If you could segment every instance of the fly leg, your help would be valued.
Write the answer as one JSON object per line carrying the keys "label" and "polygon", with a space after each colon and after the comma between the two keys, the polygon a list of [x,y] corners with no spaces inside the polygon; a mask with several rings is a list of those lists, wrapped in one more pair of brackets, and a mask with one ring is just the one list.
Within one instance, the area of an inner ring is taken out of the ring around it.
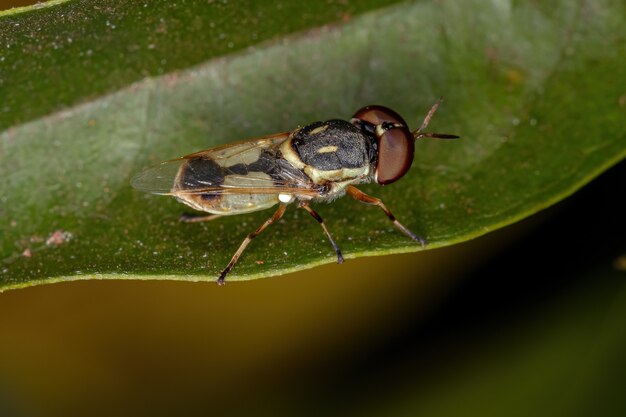
{"label": "fly leg", "polygon": [[406,235],[415,241],[421,244],[422,248],[426,243],[425,239],[422,238],[416,235],[398,221],[397,221],[395,217],[391,212],[384,204],[380,199],[370,196],[362,192],[353,186],[347,186],[346,192],[352,197],[357,200],[370,205],[375,205],[381,208],[385,213],[389,219],[393,222],[394,226],[404,233]]}
{"label": "fly leg", "polygon": [[343,263],[344,259],[340,250],[338,246],[332,237],[325,224],[323,220],[319,214],[311,208],[308,201],[302,201],[299,203],[299,207],[304,209],[314,218],[318,221],[323,230],[331,244],[337,255],[337,263],[339,264]]}
{"label": "fly leg", "polygon": [[194,223],[208,221],[213,220],[222,216],[218,214],[202,215],[187,213],[183,213],[179,218],[180,223],[181,222],[188,223]]}
{"label": "fly leg", "polygon": [[287,206],[286,204],[280,204],[276,212],[267,220],[255,231],[249,234],[248,235],[241,244],[226,267],[221,273],[217,281],[218,285],[224,285],[226,276],[234,266],[243,252],[246,248],[252,239],[253,239],[269,226],[277,221],[282,217],[286,210]]}

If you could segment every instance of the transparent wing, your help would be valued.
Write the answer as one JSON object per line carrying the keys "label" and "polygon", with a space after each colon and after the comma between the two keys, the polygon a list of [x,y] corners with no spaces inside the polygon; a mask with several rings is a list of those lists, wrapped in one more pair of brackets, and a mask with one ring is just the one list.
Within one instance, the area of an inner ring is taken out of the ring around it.
{"label": "transparent wing", "polygon": [[147,169],[135,175],[131,180],[131,184],[134,188],[144,192],[163,195],[170,194],[174,186],[175,180],[182,164],[187,161],[183,158],[167,161]]}
{"label": "transparent wing", "polygon": [[319,195],[321,190],[319,186],[311,182],[309,178],[285,160],[276,156],[277,146],[289,137],[289,131],[281,134],[264,137],[194,153],[181,158],[165,162],[136,175],[131,181],[132,187],[145,192],[166,195],[206,194],[210,195],[233,194],[271,194],[288,193],[313,196]]}

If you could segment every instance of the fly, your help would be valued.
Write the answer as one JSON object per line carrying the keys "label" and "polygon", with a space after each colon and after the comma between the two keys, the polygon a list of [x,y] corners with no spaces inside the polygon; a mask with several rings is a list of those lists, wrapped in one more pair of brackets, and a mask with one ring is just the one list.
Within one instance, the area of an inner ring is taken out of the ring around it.
{"label": "fly", "polygon": [[212,220],[224,216],[253,212],[278,205],[274,214],[252,233],[248,234],[218,278],[216,283],[223,285],[226,277],[251,241],[270,225],[278,221],[284,214],[288,205],[295,202],[318,222],[336,253],[338,263],[343,263],[343,256],[321,216],[309,205],[313,202],[329,202],[346,194],[363,203],[380,207],[396,228],[421,245],[425,245],[426,241],[401,224],[381,200],[363,193],[355,185],[373,181],[381,185],[391,184],[405,175],[410,168],[414,157],[415,140],[423,138],[454,139],[459,137],[454,135],[424,132],[440,104],[441,98],[431,108],[419,129],[410,131],[404,119],[393,110],[379,105],[367,106],[357,111],[350,121],[336,119],[312,123],[289,132],[280,133],[205,150],[162,163],[136,175],[131,181],[132,187],[145,192],[172,196],[181,202],[208,215],[182,215],[180,221],[193,223]]}

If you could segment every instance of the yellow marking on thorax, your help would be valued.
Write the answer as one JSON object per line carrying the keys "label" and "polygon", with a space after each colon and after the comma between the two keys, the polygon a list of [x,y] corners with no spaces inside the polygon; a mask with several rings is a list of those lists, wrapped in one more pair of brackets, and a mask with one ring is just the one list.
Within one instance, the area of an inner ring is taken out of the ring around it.
{"label": "yellow marking on thorax", "polygon": [[288,138],[290,139],[284,141],[280,146],[280,150],[284,158],[289,162],[295,167],[299,169],[304,169],[306,166],[302,160],[296,152],[291,145],[292,137]]}
{"label": "yellow marking on thorax", "polygon": [[334,170],[322,171],[308,165],[304,169],[305,174],[316,184],[323,184],[329,182],[333,182],[352,181],[357,178],[362,177],[366,177],[369,173],[369,164],[363,167],[351,168],[345,168]]}
{"label": "yellow marking on thorax", "polygon": [[328,129],[329,126],[327,124],[318,127],[312,130],[311,129],[310,135],[315,135],[324,131],[327,129]]}
{"label": "yellow marking on thorax", "polygon": [[316,152],[320,154],[325,153],[332,153],[337,151],[338,150],[338,146],[334,145],[330,145],[319,148]]}

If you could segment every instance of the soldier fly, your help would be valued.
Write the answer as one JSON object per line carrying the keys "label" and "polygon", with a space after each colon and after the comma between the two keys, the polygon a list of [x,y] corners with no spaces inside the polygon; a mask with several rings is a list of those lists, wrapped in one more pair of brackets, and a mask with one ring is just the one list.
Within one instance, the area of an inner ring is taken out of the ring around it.
{"label": "soldier fly", "polygon": [[310,202],[330,202],[346,194],[363,203],[380,207],[396,228],[421,245],[427,243],[399,222],[381,200],[363,193],[355,185],[373,181],[381,185],[388,185],[403,177],[411,167],[414,155],[414,141],[423,138],[454,139],[456,135],[423,132],[441,103],[441,98],[430,109],[419,129],[410,131],[404,119],[393,110],[377,105],[364,107],[356,112],[350,121],[336,119],[315,122],[292,131],[265,136],[202,151],[160,164],[136,175],[131,181],[132,187],[145,192],[173,196],[179,201],[199,211],[211,214],[202,216],[182,215],[180,220],[186,222],[202,222],[225,216],[262,210],[278,204],[278,210],[257,229],[246,237],[219,276],[217,283],[223,285],[226,277],[251,241],[264,230],[283,216],[289,204],[295,202],[318,222],[336,253],[338,263],[343,263],[343,256],[321,216],[310,206]]}

